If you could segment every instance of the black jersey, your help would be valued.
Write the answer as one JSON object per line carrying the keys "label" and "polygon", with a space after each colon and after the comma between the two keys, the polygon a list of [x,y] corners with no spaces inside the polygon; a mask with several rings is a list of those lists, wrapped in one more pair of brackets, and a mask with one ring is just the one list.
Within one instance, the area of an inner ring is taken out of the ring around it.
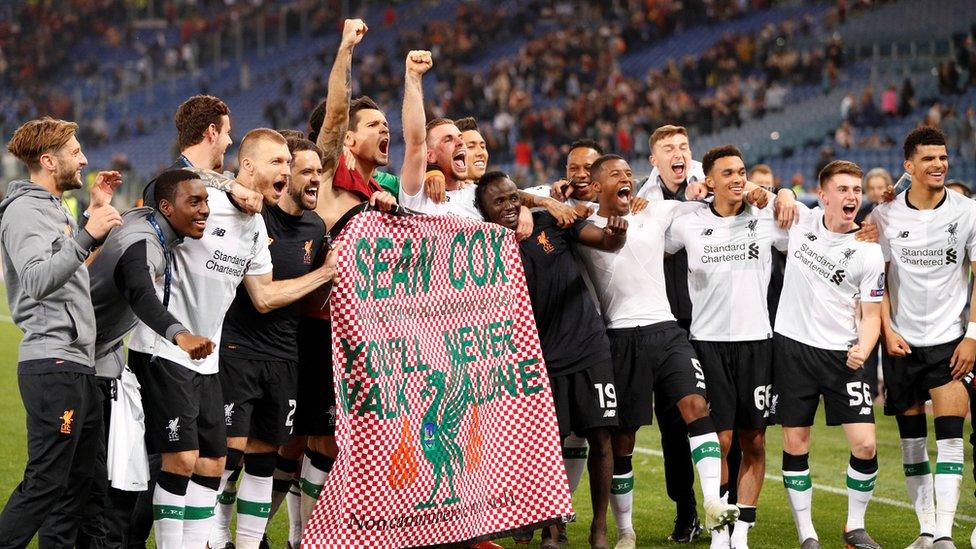
{"label": "black jersey", "polygon": [[554,218],[546,212],[534,212],[534,233],[519,244],[534,314],[548,371],[551,376],[568,374],[587,368],[598,361],[609,360],[610,352],[604,325],[597,311],[596,306],[586,287],[579,267],[573,256],[570,241],[578,240],[579,234],[587,222],[579,219],[571,228],[561,229]]}
{"label": "black jersey", "polygon": [[[224,356],[263,360],[298,360],[296,335],[300,310],[298,302],[263,314],[257,311],[253,305],[243,282],[238,288],[236,296],[227,313],[223,327],[220,354]],[[261,211],[267,228],[269,249],[272,259],[274,280],[285,280],[301,277],[313,269],[325,241],[325,224],[314,211],[305,211],[300,217],[287,214],[276,205],[266,207]]]}

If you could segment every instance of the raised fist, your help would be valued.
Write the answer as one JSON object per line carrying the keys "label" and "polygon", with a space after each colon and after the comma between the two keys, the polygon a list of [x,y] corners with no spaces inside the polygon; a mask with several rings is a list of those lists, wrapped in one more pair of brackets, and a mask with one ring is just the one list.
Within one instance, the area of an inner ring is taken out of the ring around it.
{"label": "raised fist", "polygon": [[419,76],[421,76],[429,70],[433,65],[431,52],[424,50],[412,50],[407,54],[406,61],[406,68],[409,73]]}
{"label": "raised fist", "polygon": [[357,45],[368,31],[368,27],[362,19],[347,19],[344,23],[341,40],[342,45],[351,46]]}
{"label": "raised fist", "polygon": [[626,234],[628,226],[628,222],[624,217],[616,216],[611,216],[607,219],[607,223],[604,230],[607,234],[614,235],[621,235]]}

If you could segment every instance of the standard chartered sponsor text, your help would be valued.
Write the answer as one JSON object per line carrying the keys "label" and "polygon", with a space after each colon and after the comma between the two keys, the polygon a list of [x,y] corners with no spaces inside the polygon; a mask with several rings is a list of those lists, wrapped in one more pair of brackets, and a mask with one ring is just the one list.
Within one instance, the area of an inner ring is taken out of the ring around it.
{"label": "standard chartered sponsor text", "polygon": [[215,250],[211,259],[206,260],[206,269],[219,273],[234,276],[243,276],[250,260],[234,255],[227,254],[220,250]]}

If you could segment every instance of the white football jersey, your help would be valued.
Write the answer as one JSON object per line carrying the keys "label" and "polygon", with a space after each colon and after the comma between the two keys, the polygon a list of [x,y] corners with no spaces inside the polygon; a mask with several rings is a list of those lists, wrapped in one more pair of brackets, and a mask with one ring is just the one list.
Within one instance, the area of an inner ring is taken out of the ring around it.
{"label": "white football jersey", "polygon": [[969,266],[976,254],[976,202],[947,189],[944,198],[933,210],[919,210],[910,204],[907,193],[897,196],[894,201],[876,207],[870,215],[879,228],[879,239],[888,267],[888,286],[893,328],[912,346],[931,346],[953,341],[964,334],[967,321],[962,314],[970,299],[969,284]]}
{"label": "white football jersey", "polygon": [[[204,236],[200,240],[186,239],[182,245],[175,247],[173,255],[173,277],[168,308],[193,334],[210,338],[219,347],[224,317],[236,294],[236,290],[245,275],[261,275],[273,272],[265,223],[262,215],[249,215],[235,207],[226,193],[208,187],[210,215],[207,221]],[[192,360],[187,353],[171,342],[159,336],[140,322],[129,341],[129,349],[165,358],[202,374],[218,373],[218,351],[201,360]]]}
{"label": "white football jersey", "polygon": [[857,324],[859,302],[882,302],[884,292],[884,261],[879,244],[857,241],[853,231],[845,234],[831,232],[824,225],[822,209],[809,210],[801,205],[799,222],[786,231],[777,228],[778,238],[777,247],[786,252],[787,260],[783,287],[775,323],[775,332],[807,345],[824,349],[845,351],[858,340]]}
{"label": "white football jersey", "polygon": [[[615,253],[582,246],[576,248],[583,260],[595,289],[607,327],[613,329],[643,326],[674,320],[667,297],[663,268],[665,248],[665,233],[675,217],[707,207],[703,202],[682,202],[666,200],[651,202],[640,214],[630,214],[625,217],[629,224],[625,245]],[[607,219],[596,213],[588,220],[601,229],[606,226]]]}
{"label": "white football jersey", "polygon": [[772,331],[768,320],[767,293],[771,272],[771,248],[777,233],[771,205],[761,210],[745,204],[738,215],[727,217],[718,216],[713,207],[703,208],[674,220],[667,235],[667,253],[674,253],[683,248],[688,252],[688,285],[692,306],[691,339],[723,342],[771,339]]}
{"label": "white football jersey", "polygon": [[476,185],[470,184],[459,189],[446,191],[446,200],[441,203],[436,203],[429,199],[423,188],[414,196],[407,195],[401,187],[398,199],[399,204],[414,211],[431,215],[453,215],[483,222],[483,217],[475,202],[475,195]]}

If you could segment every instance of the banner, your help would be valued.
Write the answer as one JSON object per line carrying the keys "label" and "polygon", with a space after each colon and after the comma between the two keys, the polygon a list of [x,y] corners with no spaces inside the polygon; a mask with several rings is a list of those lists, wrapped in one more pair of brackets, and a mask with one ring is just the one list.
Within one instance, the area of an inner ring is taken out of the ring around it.
{"label": "banner", "polygon": [[337,409],[336,437],[340,452],[302,538],[302,548],[414,547],[482,539],[573,513],[560,449],[556,416],[515,236],[502,227],[455,217],[395,217],[369,211],[353,218],[340,236],[339,280],[331,296],[333,356]]}

